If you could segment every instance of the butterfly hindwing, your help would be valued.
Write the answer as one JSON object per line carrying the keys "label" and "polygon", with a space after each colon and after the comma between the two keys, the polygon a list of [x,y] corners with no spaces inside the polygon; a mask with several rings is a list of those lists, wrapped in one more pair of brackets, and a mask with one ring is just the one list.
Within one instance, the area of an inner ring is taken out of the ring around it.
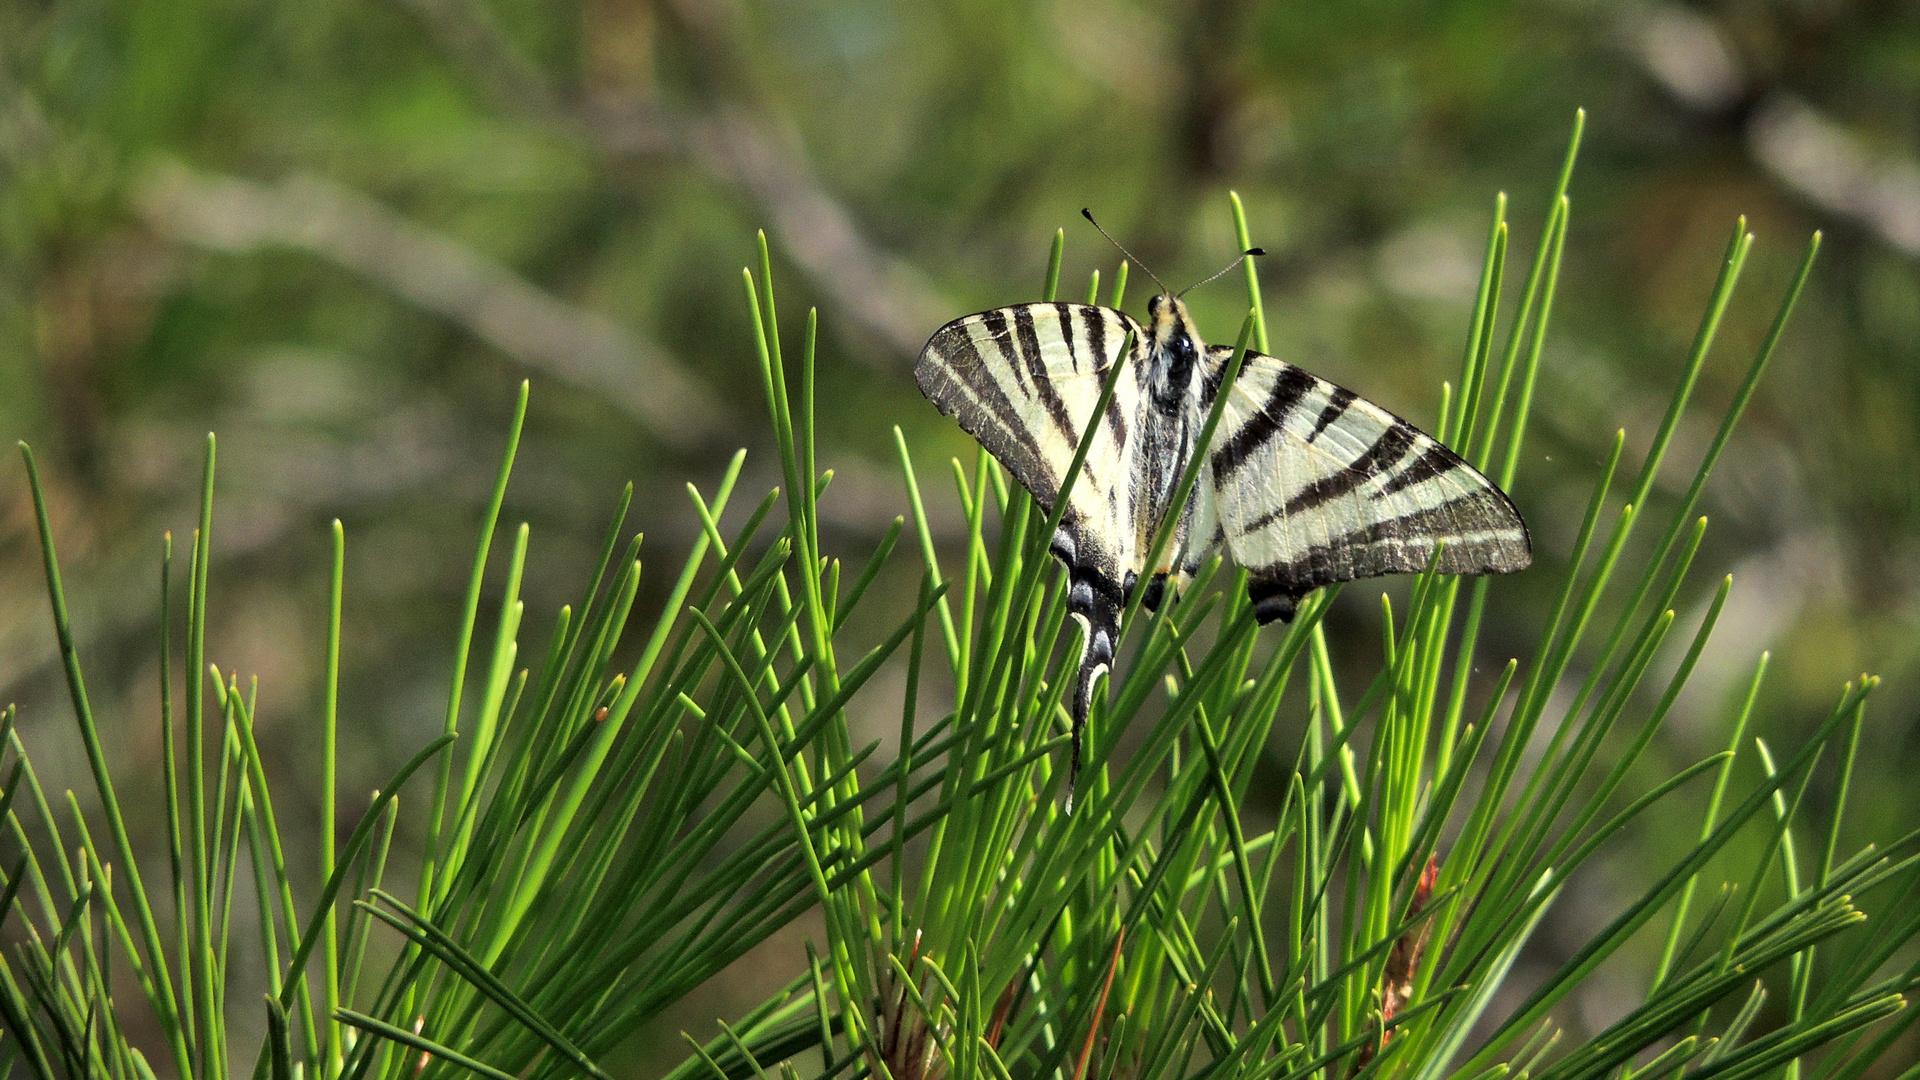
{"label": "butterfly hindwing", "polygon": [[[1439,571],[1456,574],[1506,573],[1522,569],[1532,561],[1526,526],[1506,496],[1487,478],[1439,442],[1375,404],[1271,356],[1248,353],[1205,462],[1205,505],[1194,515],[1235,563],[1250,571],[1250,590],[1262,621],[1290,617],[1300,597],[1321,586],[1365,577],[1423,571],[1440,546]],[[1233,350],[1217,346],[1209,351],[1210,367],[1223,368]]]}

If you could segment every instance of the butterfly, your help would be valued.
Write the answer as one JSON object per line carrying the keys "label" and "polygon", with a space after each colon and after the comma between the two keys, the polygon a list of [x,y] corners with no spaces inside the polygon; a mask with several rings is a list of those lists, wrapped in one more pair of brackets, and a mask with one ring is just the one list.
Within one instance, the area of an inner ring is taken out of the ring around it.
{"label": "butterfly", "polygon": [[[1160,566],[1146,566],[1157,528],[1171,508],[1235,349],[1205,345],[1181,297],[1163,288],[1149,301],[1145,326],[1121,310],[1073,303],[1029,303],[989,310],[950,322],[932,335],[915,365],[922,393],[973,437],[1050,512],[1087,426],[1098,425],[1049,549],[1068,569],[1068,614],[1080,625],[1081,643],[1069,705],[1073,723],[1067,806],[1071,808],[1085,722],[1101,676],[1111,672],[1125,604],[1145,579],[1144,607],[1156,608],[1170,576],[1176,589],[1217,553],[1247,571],[1251,607],[1260,624],[1290,620],[1305,596],[1322,585],[1434,567],[1448,574],[1508,573],[1526,568],[1533,558],[1528,531],[1510,499],[1495,484],[1439,441],[1370,401],[1272,356],[1248,351]],[[1094,416],[1108,373],[1129,340],[1132,349],[1105,412]]]}

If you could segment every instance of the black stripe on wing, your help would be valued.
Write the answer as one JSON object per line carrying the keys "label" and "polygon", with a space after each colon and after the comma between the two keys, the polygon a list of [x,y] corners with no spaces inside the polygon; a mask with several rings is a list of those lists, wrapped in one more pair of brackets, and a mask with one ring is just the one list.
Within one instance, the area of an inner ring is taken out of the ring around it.
{"label": "black stripe on wing", "polygon": [[1415,458],[1399,467],[1391,478],[1382,486],[1380,494],[1385,496],[1410,488],[1448,472],[1461,468],[1470,468],[1466,462],[1436,440],[1428,440],[1425,446]]}
{"label": "black stripe on wing", "polygon": [[1057,490],[1057,479],[1045,459],[1021,407],[1010,398],[998,370],[1013,375],[1002,349],[983,354],[974,341],[972,327],[981,320],[976,315],[947,324],[932,336],[916,364],[915,377],[924,394],[945,414],[952,417],[1027,488],[1049,505]]}
{"label": "black stripe on wing", "polygon": [[[1020,355],[1014,362],[1023,366],[1028,376],[1033,392],[1060,433],[1069,440],[1076,440],[1079,434],[1060,395],[1046,369],[1042,350],[1036,330],[1031,305],[1013,308],[1015,334],[1014,341]],[[1063,340],[1071,340],[1067,334],[1061,334]]]}
{"label": "black stripe on wing", "polygon": [[1343,388],[1335,386],[1332,391],[1328,405],[1323,409],[1306,441],[1310,444],[1314,442],[1331,426],[1341,418],[1358,398],[1356,394]]}
{"label": "black stripe on wing", "polygon": [[1321,381],[1302,369],[1289,365],[1281,369],[1260,409],[1223,442],[1216,443],[1211,452],[1211,462],[1216,475],[1223,478],[1255,458],[1270,439],[1280,432],[1290,414]]}
{"label": "black stripe on wing", "polygon": [[[1524,523],[1506,495],[1460,457],[1403,420],[1345,390],[1274,358],[1254,353],[1259,371],[1273,373],[1264,399],[1211,451],[1214,484],[1236,483],[1246,492],[1248,480],[1234,475],[1252,466],[1253,485],[1274,484],[1270,508],[1230,531],[1245,539],[1266,533],[1272,538],[1254,549],[1293,551],[1269,566],[1250,565],[1250,594],[1261,622],[1291,618],[1299,600],[1318,587],[1354,579],[1425,570],[1437,545],[1444,547],[1436,569],[1451,574],[1506,573],[1531,564],[1531,544]],[[1302,448],[1318,441],[1322,450],[1337,442],[1353,458],[1325,473],[1326,453],[1313,455],[1317,475],[1301,478]],[[1216,369],[1222,368],[1232,350],[1216,346],[1209,352]],[[1293,547],[1316,535],[1327,538],[1302,550]],[[1317,409],[1309,426],[1302,409]]]}
{"label": "black stripe on wing", "polygon": [[1394,469],[1422,436],[1410,425],[1396,419],[1360,457],[1337,472],[1313,481],[1294,494],[1281,506],[1267,512],[1245,527],[1242,532],[1258,531],[1278,520],[1309,512],[1351,492]]}
{"label": "black stripe on wing", "polygon": [[1294,559],[1264,567],[1250,568],[1249,591],[1262,622],[1291,618],[1298,601],[1316,588],[1341,582],[1390,574],[1423,572],[1433,560],[1434,546],[1446,544],[1434,569],[1447,574],[1511,573],[1528,567],[1532,556],[1530,539],[1523,523],[1504,493],[1489,485],[1434,507],[1376,521],[1322,545],[1315,545]]}

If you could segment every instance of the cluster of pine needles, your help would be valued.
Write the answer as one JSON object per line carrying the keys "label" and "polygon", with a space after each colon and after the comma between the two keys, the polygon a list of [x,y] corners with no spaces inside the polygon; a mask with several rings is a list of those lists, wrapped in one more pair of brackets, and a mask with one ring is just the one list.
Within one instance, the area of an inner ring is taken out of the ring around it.
{"label": "cluster of pine needles", "polygon": [[[1667,641],[1706,522],[1695,516],[1703,486],[1773,354],[1819,243],[1816,236],[1685,494],[1645,522],[1653,487],[1754,240],[1737,224],[1667,412],[1636,475],[1616,474],[1625,440],[1615,437],[1531,655],[1474,680],[1491,581],[1421,575],[1403,612],[1383,601],[1384,650],[1367,685],[1341,687],[1321,624],[1337,589],[1313,597],[1285,630],[1258,635],[1240,574],[1214,563],[1157,612],[1129,609],[1119,672],[1091,715],[1078,806],[1063,812],[1067,688],[1075,649],[1049,518],[983,454],[951,477],[968,538],[958,558],[941,558],[906,440],[895,433],[909,509],[856,570],[822,550],[818,511],[832,478],[814,459],[815,314],[808,314],[795,372],[785,358],[766,249],[743,280],[785,484],[749,506],[735,504],[744,451],[711,493],[687,489],[702,530],[651,625],[635,620],[641,538],[627,535],[628,488],[577,605],[559,609],[537,657],[520,658],[527,525],[512,530],[490,641],[477,639],[486,576],[528,399],[523,385],[466,590],[443,731],[394,774],[342,844],[320,823],[319,866],[289,866],[254,731],[255,687],[208,660],[205,635],[215,462],[211,436],[184,585],[184,680],[173,681],[178,590],[170,540],[160,558],[164,808],[123,807],[85,688],[42,492],[25,447],[59,646],[99,806],[51,805],[7,710],[0,718],[9,759],[0,801],[13,855],[1,864],[0,1069],[77,1080],[412,1080],[415,1076],[611,1080],[599,1062],[781,929],[816,911],[824,934],[776,994],[685,1049],[672,1080],[796,1077],[1337,1080],[1758,1078],[1856,1080],[1906,1044],[1920,873],[1911,838],[1844,853],[1838,839],[1871,678],[1850,683],[1800,747],[1777,753],[1747,735],[1766,657],[1730,708],[1725,747],[1648,788],[1633,779],[1701,654],[1732,586],[1720,581],[1693,634]],[[1497,341],[1509,233],[1502,200],[1493,219],[1458,392],[1443,391],[1438,436],[1506,488],[1515,481],[1566,237],[1577,127],[1502,341]],[[1688,829],[1685,854],[1617,885],[1640,892],[1557,969],[1508,986],[1517,961],[1581,867],[1629,828]],[[1622,951],[1653,966],[1641,1000],[1604,1028],[1562,1039],[1563,1003]],[[918,562],[919,598],[879,643],[861,650],[842,631],[885,567]],[[345,536],[335,523],[318,822],[332,822]],[[417,880],[396,885],[386,871],[404,801],[424,844]],[[900,717],[891,758],[848,721],[854,699]],[[128,814],[165,816],[167,858],[140,862]],[[1256,267],[1245,264],[1249,312],[1237,350],[1267,347]],[[929,671],[954,692],[942,716],[916,710]],[[889,664],[905,669],[902,700],[869,704],[881,691]],[[1259,829],[1242,814],[1256,773],[1267,787]],[[1667,805],[1683,788],[1704,812],[1696,822]],[[1044,295],[1058,295],[1062,240],[1057,235]],[[1802,805],[1817,775],[1833,806]]]}

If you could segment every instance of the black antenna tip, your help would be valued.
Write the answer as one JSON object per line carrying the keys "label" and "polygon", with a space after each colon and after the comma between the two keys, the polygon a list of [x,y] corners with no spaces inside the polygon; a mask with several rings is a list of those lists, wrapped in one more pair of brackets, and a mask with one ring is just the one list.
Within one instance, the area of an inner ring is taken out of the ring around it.
{"label": "black antenna tip", "polygon": [[1241,256],[1237,258],[1219,271],[1181,291],[1177,296],[1183,296],[1194,289],[1211,282],[1229,272],[1242,263],[1246,258],[1264,255],[1264,249],[1257,247],[1251,247],[1244,250]]}
{"label": "black antenna tip", "polygon": [[1082,207],[1081,214],[1091,223],[1095,221],[1094,217],[1091,212],[1090,208]]}

